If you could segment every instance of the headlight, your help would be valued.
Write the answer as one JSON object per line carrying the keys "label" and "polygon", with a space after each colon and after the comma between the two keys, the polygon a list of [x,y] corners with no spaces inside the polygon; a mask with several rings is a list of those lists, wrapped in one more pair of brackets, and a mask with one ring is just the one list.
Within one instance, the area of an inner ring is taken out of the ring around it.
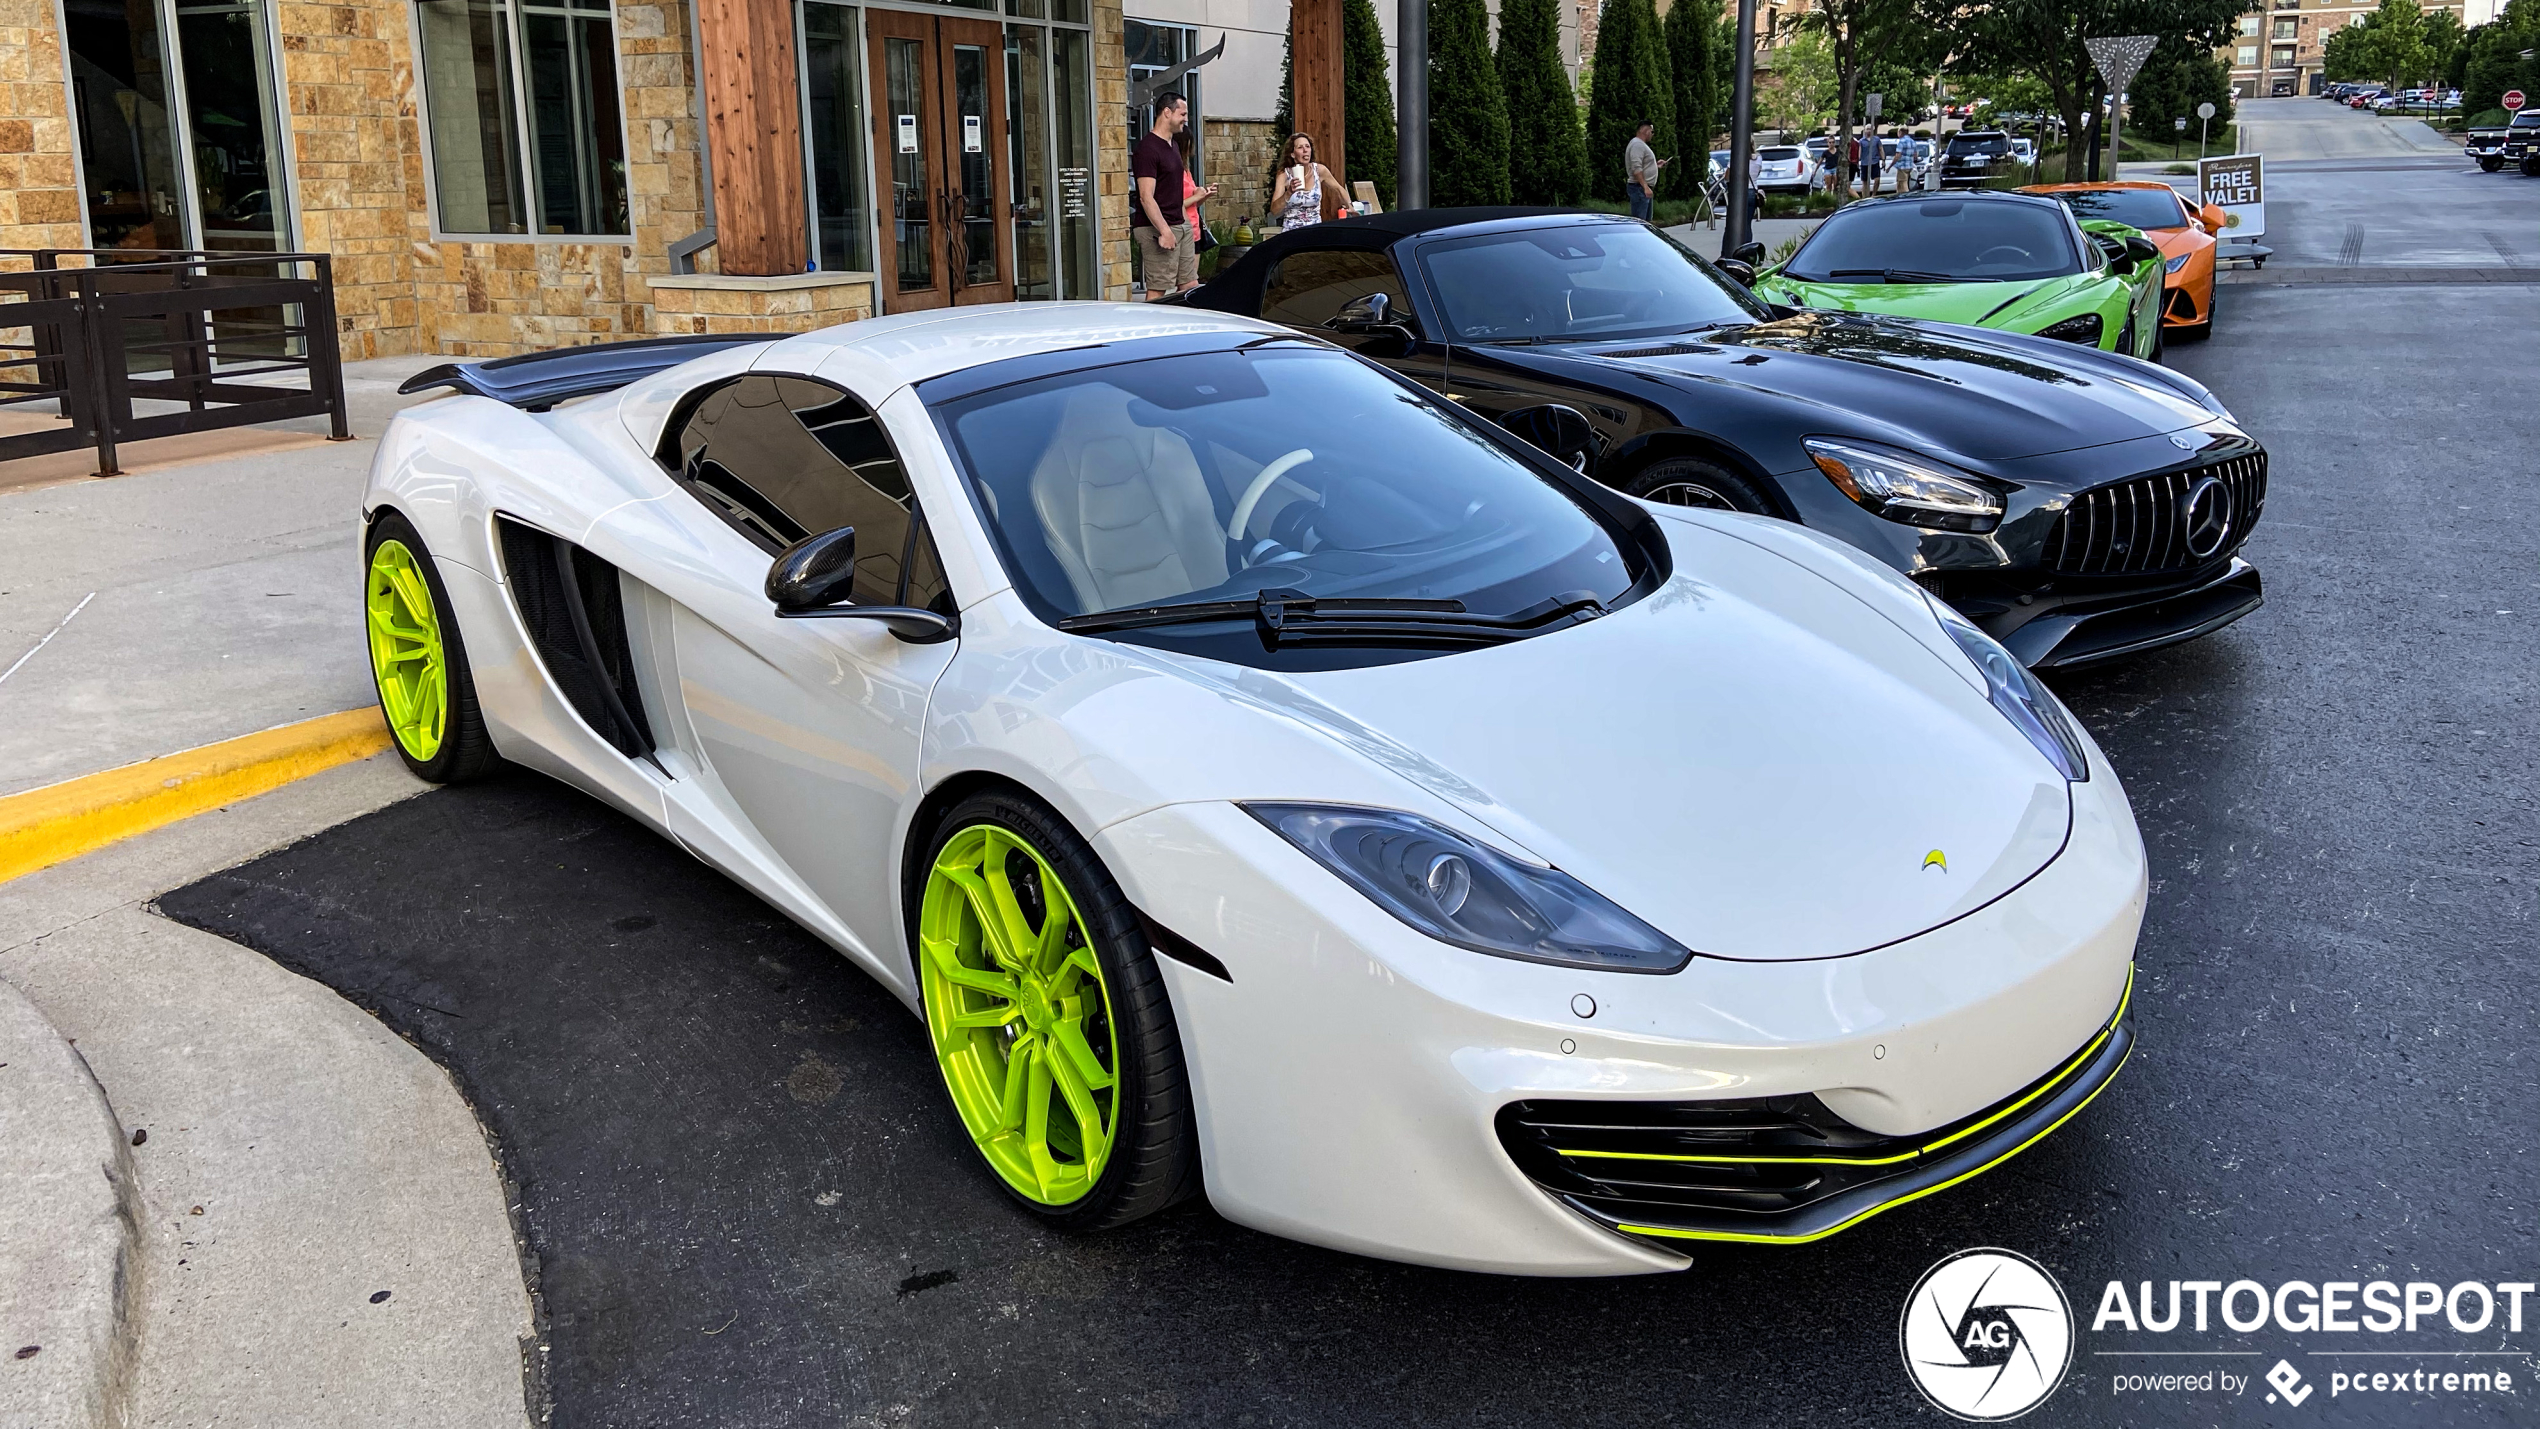
{"label": "headlight", "polygon": [[2180,272],[2188,263],[2191,255],[2182,254],[2165,260],[2165,272],[2172,274]]}
{"label": "headlight", "polygon": [[1990,700],[2071,783],[2089,779],[2089,769],[2081,741],[2060,701],[2003,646],[1949,606],[1926,592],[1925,596],[1943,626],[1984,676]]}
{"label": "headlight", "polygon": [[1934,460],[1875,443],[1810,436],[1802,444],[1820,470],[1852,500],[1884,518],[1919,527],[1956,532],[1987,532],[1997,527],[2006,506],[2001,496],[1968,476]]}
{"label": "headlight", "polygon": [[1530,866],[1414,815],[1381,809],[1303,804],[1246,804],[1245,810],[1406,924],[1434,939],[1477,952],[1533,962],[1620,972],[1671,973],[1684,967],[1692,952],[1558,869]]}
{"label": "headlight", "polygon": [[2102,320],[2096,313],[2056,322],[2035,334],[2047,338],[2094,346],[2099,344],[2103,330]]}

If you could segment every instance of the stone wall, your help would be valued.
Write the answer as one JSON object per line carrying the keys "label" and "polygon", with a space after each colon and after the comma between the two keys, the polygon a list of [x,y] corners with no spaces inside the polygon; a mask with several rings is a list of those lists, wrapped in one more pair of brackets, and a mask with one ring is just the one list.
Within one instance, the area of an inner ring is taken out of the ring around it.
{"label": "stone wall", "polygon": [[[78,183],[64,77],[64,54],[53,0],[0,0],[0,248],[83,247]],[[25,261],[7,264],[13,271],[25,271]]]}
{"label": "stone wall", "polygon": [[1098,225],[1102,296],[1112,301],[1127,301],[1132,279],[1127,112],[1128,86],[1123,39],[1123,12],[1121,0],[1094,0],[1091,8],[1096,166],[1098,181]]}
{"label": "stone wall", "polygon": [[1202,167],[1207,180],[1221,186],[1221,197],[1209,207],[1212,227],[1229,234],[1236,221],[1248,217],[1260,224],[1275,186],[1280,138],[1276,125],[1268,121],[1240,120],[1203,120],[1202,132]]}
{"label": "stone wall", "polygon": [[653,331],[666,334],[715,333],[794,333],[872,317],[874,281],[863,275],[812,273],[787,277],[765,278],[720,275],[656,276],[649,286],[652,303]]}

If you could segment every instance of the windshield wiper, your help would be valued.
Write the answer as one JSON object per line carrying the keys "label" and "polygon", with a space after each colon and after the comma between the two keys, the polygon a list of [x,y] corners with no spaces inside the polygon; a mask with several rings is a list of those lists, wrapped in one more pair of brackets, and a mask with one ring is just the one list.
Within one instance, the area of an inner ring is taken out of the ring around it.
{"label": "windshield wiper", "polygon": [[1879,277],[1885,282],[1956,282],[1965,280],[1953,275],[1917,270],[1886,268],[1882,269],[1853,269],[1831,270],[1826,276],[1831,279],[1854,277]]}
{"label": "windshield wiper", "polygon": [[1504,617],[1470,613],[1459,599],[1319,598],[1294,589],[1268,589],[1248,599],[1184,602],[1125,608],[1061,618],[1058,629],[1077,634],[1251,618],[1267,649],[1317,644],[1475,645],[1503,643],[1604,615],[1602,600],[1587,590],[1566,592]]}

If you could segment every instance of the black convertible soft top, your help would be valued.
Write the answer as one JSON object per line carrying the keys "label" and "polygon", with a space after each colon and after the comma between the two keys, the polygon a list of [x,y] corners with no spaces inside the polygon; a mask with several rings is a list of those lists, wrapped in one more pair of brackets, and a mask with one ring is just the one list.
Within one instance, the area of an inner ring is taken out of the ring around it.
{"label": "black convertible soft top", "polygon": [[1613,222],[1634,222],[1622,216],[1558,207],[1497,206],[1493,207],[1431,208],[1340,219],[1274,235],[1259,243],[1197,290],[1165,301],[1193,307],[1251,315],[1256,309],[1267,271],[1288,253],[1301,247],[1376,250],[1388,248],[1401,239],[1442,229],[1480,225],[1507,220],[1553,218],[1601,219]]}

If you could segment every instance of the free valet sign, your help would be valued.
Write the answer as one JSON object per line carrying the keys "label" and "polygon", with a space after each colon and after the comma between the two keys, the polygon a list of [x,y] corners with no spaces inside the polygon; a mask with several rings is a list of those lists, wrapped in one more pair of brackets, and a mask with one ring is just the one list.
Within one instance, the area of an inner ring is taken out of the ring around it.
{"label": "free valet sign", "polygon": [[2200,202],[2221,207],[2225,214],[2225,236],[2235,239],[2250,239],[2265,233],[2262,156],[2257,154],[2240,154],[2199,160],[2197,177]]}

